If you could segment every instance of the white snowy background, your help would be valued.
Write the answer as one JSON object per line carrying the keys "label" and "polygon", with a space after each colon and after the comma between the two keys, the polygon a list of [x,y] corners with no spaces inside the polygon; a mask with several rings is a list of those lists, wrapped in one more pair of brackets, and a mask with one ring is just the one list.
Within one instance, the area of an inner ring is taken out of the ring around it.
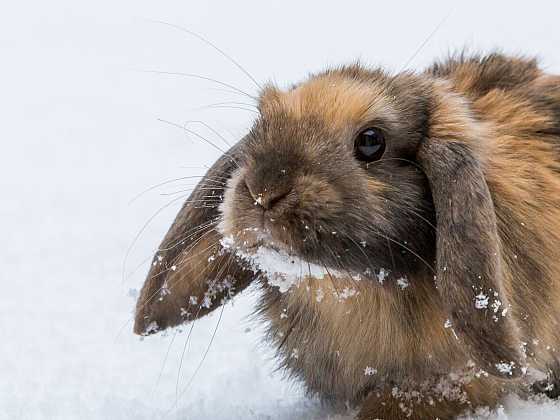
{"label": "white snowy background", "polygon": [[[279,419],[324,418],[335,416],[304,396],[301,388],[275,373],[270,349],[260,342],[260,327],[248,321],[256,296],[247,292],[226,307],[210,347],[218,313],[197,322],[184,356],[176,399],[178,372],[187,332],[174,332],[141,340],[131,333],[132,295],[141,286],[149,258],[179,208],[180,199],[159,213],[140,236],[126,262],[125,280],[122,276],[123,260],[137,233],[153,214],[179,195],[167,195],[193,186],[192,182],[179,181],[156,188],[129,204],[138,192],[167,179],[200,174],[220,153],[201,142],[189,140],[181,130],[161,122],[158,118],[181,124],[188,120],[203,120],[233,142],[246,132],[254,113],[234,108],[201,108],[211,104],[248,99],[222,90],[222,86],[204,80],[150,73],[145,70],[186,72],[214,78],[255,94],[254,84],[229,62],[198,39],[152,21],[163,20],[203,34],[242,63],[260,82],[272,80],[281,85],[300,80],[309,72],[358,59],[399,71],[446,15],[450,15],[408,66],[420,69],[434,59],[463,46],[484,50],[500,47],[507,51],[538,55],[547,69],[560,72],[558,8],[553,1],[476,1],[460,2],[348,1],[190,1],[104,0],[81,2],[71,0],[23,1],[2,4],[0,23],[0,419]],[[526,404],[513,399],[492,419],[560,419],[560,407],[551,402]],[[193,125],[204,136],[215,136],[203,127]],[[205,361],[194,375],[206,352]]]}

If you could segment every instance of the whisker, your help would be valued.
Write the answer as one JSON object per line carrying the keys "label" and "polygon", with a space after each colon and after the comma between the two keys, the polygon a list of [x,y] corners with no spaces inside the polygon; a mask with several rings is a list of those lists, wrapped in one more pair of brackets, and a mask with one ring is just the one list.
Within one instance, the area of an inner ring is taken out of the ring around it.
{"label": "whisker", "polygon": [[188,34],[200,40],[211,47],[232,63],[241,71],[255,84],[258,89],[262,90],[262,87],[252,75],[231,56],[224,51],[213,43],[201,35],[195,32],[185,28],[178,25],[167,22],[158,20],[149,20],[153,23],[156,23],[164,25],[178,30]]}
{"label": "whisker", "polygon": [[[215,241],[207,247],[200,251],[195,254],[186,256],[185,255],[192,251],[208,234],[212,233],[216,229],[212,228],[202,234],[187,248],[174,257],[175,258],[172,262],[170,267],[160,271],[155,274],[146,280],[151,280],[171,270],[176,271],[177,274],[181,273],[184,268],[186,267],[186,263],[202,254],[210,249],[215,246],[219,244],[219,240]],[[154,297],[152,296],[145,302],[147,303]],[[167,288],[170,290],[173,288],[173,284]],[[180,262],[176,261],[181,258],[184,257]],[[157,290],[157,292],[161,291],[163,287]],[[173,269],[173,265],[175,268]]]}
{"label": "whisker", "polygon": [[[360,291],[360,287],[350,272],[344,267],[342,265],[338,260],[337,262],[337,266],[347,273],[346,274],[354,286],[356,290],[356,291]],[[361,306],[363,305],[360,304],[361,297],[359,293],[354,297],[358,300],[358,305],[357,304],[358,312],[358,317],[361,321],[362,319],[362,315]],[[327,244],[327,248],[333,257],[334,258],[335,256],[333,250]],[[362,249],[361,248],[358,244],[354,242],[358,248]],[[348,238],[352,240],[350,237]],[[366,257],[367,259],[367,254]],[[369,257],[368,260],[369,262]]]}
{"label": "whisker", "polygon": [[217,92],[221,92],[238,95],[241,95],[241,93],[233,90],[222,88],[208,88],[208,90],[216,91]]}
{"label": "whisker", "polygon": [[[147,298],[145,302],[136,309],[137,311],[141,310],[148,304],[163,290],[163,286],[155,291]],[[181,261],[181,265],[182,264],[191,259],[194,258],[210,249],[220,243],[216,241],[203,250]],[[136,314],[132,314],[125,322],[121,327],[117,333],[115,337],[115,341],[118,340],[124,329],[134,318]],[[215,229],[210,229],[202,235],[191,247],[190,249],[185,251],[186,253],[195,246],[203,237]],[[160,275],[164,273],[169,271],[170,269],[168,268],[146,279],[146,281],[151,280]],[[184,266],[177,268],[179,272]],[[170,291],[174,285],[168,287]]]}
{"label": "whisker", "polygon": [[153,258],[153,255],[150,255],[145,258],[127,274],[126,274],[125,278],[121,281],[121,284],[126,281],[145,265],[149,260]]}
{"label": "whisker", "polygon": [[[354,285],[357,289],[359,287],[353,277],[349,270],[344,267],[343,267],[334,251],[332,249],[328,244],[325,244],[327,249],[333,258],[333,261],[335,261],[336,268],[345,272],[349,279]],[[367,256],[358,244],[353,241],[358,248],[362,251],[368,260],[369,262],[369,258]],[[349,236],[343,233],[346,236],[351,240],[353,239],[349,237]],[[373,264],[372,267],[373,269]]]}
{"label": "whisker", "polygon": [[224,190],[220,187],[215,187],[207,186],[209,187],[204,187],[198,188],[198,190],[205,191],[216,191],[221,190],[223,194]]}
{"label": "whisker", "polygon": [[191,193],[194,189],[195,188],[191,188],[189,189],[184,189],[172,192],[161,193],[158,195],[163,196],[170,196],[185,193]]}
{"label": "whisker", "polygon": [[178,333],[178,331],[176,328],[173,335],[169,345],[166,352],[158,377],[153,389],[152,390],[152,397],[154,396],[158,386],[161,380],[170,352],[172,346],[175,340]]}
{"label": "whisker", "polygon": [[196,74],[191,73],[177,72],[166,71],[150,70],[139,70],[140,72],[156,74],[173,76],[177,76],[193,78],[209,81],[224,86],[248,97],[254,100],[257,100],[257,98],[230,84],[208,77]]}
{"label": "whisker", "polygon": [[164,196],[168,196],[175,195],[181,193],[188,193],[192,192],[196,188],[196,190],[199,191],[222,191],[222,192],[219,196],[218,194],[212,195],[203,196],[202,198],[208,197],[213,198],[211,197],[216,197],[216,198],[223,194],[223,190],[221,187],[217,187],[197,188],[196,185],[188,185],[189,189],[183,189],[172,192],[168,192],[158,194]]}
{"label": "whisker", "polygon": [[366,164],[366,168],[368,168],[371,166],[387,161],[396,160],[405,162],[415,166],[418,169],[424,173],[423,169],[418,163],[408,159],[402,158],[393,157],[391,158],[383,158],[379,160],[372,162],[370,162]]}
{"label": "whisker", "polygon": [[350,240],[360,251],[364,256],[368,262],[368,264],[371,266],[368,268],[374,268],[374,266],[368,256],[363,249],[363,247],[354,240],[351,236],[344,232],[341,233]]}
{"label": "whisker", "polygon": [[180,238],[172,245],[165,247],[161,247],[155,250],[154,253],[171,250],[179,245],[183,244],[187,240],[200,233],[207,228],[211,227],[215,227],[218,223],[220,219],[220,216],[218,216],[206,222],[202,223],[195,227],[190,229],[186,232],[184,232],[188,235]]}
{"label": "whisker", "polygon": [[321,264],[327,273],[333,287],[338,297],[339,294],[340,296],[340,293],[334,281],[333,277],[327,267],[323,260],[324,259],[319,258]]}
{"label": "whisker", "polygon": [[[436,226],[428,219],[423,216],[415,210],[415,207],[409,203],[402,201],[404,202],[399,202],[399,206],[404,206],[408,212],[427,224],[432,230],[437,231]],[[361,210],[358,206],[349,204],[349,205],[357,210]],[[365,219],[361,218],[361,222],[367,225],[368,224],[368,220],[363,220]]]}
{"label": "whisker", "polygon": [[202,223],[197,226],[193,228],[184,233],[188,235],[177,240],[175,244],[164,248],[159,248],[153,249],[151,253],[146,257],[132,270],[125,276],[125,281],[129,279],[133,275],[141,268],[142,268],[147,261],[151,260],[156,253],[170,250],[181,244],[181,243],[195,235],[201,232],[205,229],[209,227],[215,226],[218,224],[219,217],[206,223]]}
{"label": "whisker", "polygon": [[[190,338],[194,329],[195,323],[202,308],[202,302],[198,306],[197,311],[191,323],[191,325],[184,344],[180,360],[180,362],[177,374],[175,394],[175,402],[172,408],[173,409],[178,406],[179,394],[179,386],[183,362],[187,347],[190,341]],[[223,267],[219,269],[219,270],[215,280],[212,283],[210,287],[212,287],[216,284],[219,277],[223,272]],[[207,264],[199,275],[203,275],[208,268]]]}
{"label": "whisker", "polygon": [[203,105],[192,109],[195,110],[201,110],[218,106],[227,105],[238,105],[248,107],[257,110],[257,107],[253,104],[244,102],[232,101],[227,101],[223,102],[219,102]]}
{"label": "whisker", "polygon": [[[184,343],[181,355],[176,379],[175,396],[175,401],[174,406],[178,405],[179,393],[179,385],[181,376],[181,372],[184,358],[188,345],[190,341],[191,334],[194,328],[196,317],[191,322],[191,328],[190,328]],[[197,314],[197,316],[200,310],[200,306]]]}
{"label": "whisker", "polygon": [[187,128],[176,123],[159,118],[158,117],[158,121],[174,126],[183,130],[186,132],[194,135],[205,142],[209,144],[219,151],[223,153],[224,155],[229,157],[234,164],[238,167],[239,167],[238,163],[237,162],[233,156],[209,140],[194,131]]}
{"label": "whisker", "polygon": [[434,29],[425,39],[415,51],[413,54],[405,63],[399,70],[398,73],[401,73],[411,63],[427,44],[435,35],[439,30],[445,23],[454,11],[453,7],[444,17],[438,24]]}
{"label": "whisker", "polygon": [[225,304],[223,304],[220,309],[218,320],[214,328],[210,341],[207,346],[201,360],[200,361],[188,382],[184,389],[183,389],[179,395],[179,399],[187,392],[193,382],[196,375],[201,368],[204,362],[215,339],[217,331],[222,319],[224,310],[225,308]]}
{"label": "whisker", "polygon": [[184,126],[186,127],[187,124],[198,124],[202,125],[212,132],[222,140],[227,146],[229,149],[232,145],[227,141],[223,135],[222,135],[216,130],[211,126],[203,121],[197,120],[187,120],[189,121],[185,121]]}
{"label": "whisker", "polygon": [[128,203],[128,205],[130,205],[140,198],[140,197],[149,192],[160,187],[177,181],[189,179],[204,178],[204,174],[199,176],[190,176],[182,177],[171,179],[161,182],[146,189],[142,191],[133,197]]}
{"label": "whisker", "polygon": [[[207,170],[211,168],[210,167],[209,165],[203,165],[201,166],[179,166],[179,168],[184,169],[203,169]],[[188,121],[185,124],[190,122]]]}
{"label": "whisker", "polygon": [[[177,394],[179,385],[181,367],[186,347],[191,335],[192,331],[194,327],[194,322],[197,318],[200,311],[202,307],[202,304],[199,304],[198,310],[192,323],[191,328],[183,349],[183,353],[181,357],[181,361],[177,378],[176,389],[176,398],[174,406],[171,408],[171,412],[177,407],[179,398],[186,393],[191,384],[202,365],[206,357],[213,342],[219,325],[222,318],[223,313],[225,306],[225,302],[221,308],[219,317],[218,321],[214,330],[210,341],[204,353],[202,358],[197,367],[193,373],[186,386],[181,392],[180,394]],[[220,270],[213,284],[214,286],[220,277],[223,273],[226,266],[227,268],[228,274],[233,256],[233,254],[231,254],[227,262]],[[170,412],[169,411],[164,417],[171,413]]]}
{"label": "whisker", "polygon": [[182,126],[179,124],[160,118],[157,119],[157,120],[164,123],[180,128],[186,132],[193,135],[197,136],[200,139],[206,143],[210,145],[219,151],[223,153],[227,152],[221,148],[211,141],[204,137],[199,134],[193,130],[186,128],[184,125]]}
{"label": "whisker", "polygon": [[[372,269],[375,267],[372,263],[368,256],[363,249],[363,247],[359,244],[349,235],[344,232],[341,233],[350,240],[360,251],[364,256],[368,262],[369,265],[368,268]],[[337,264],[345,271],[348,277],[352,282],[358,291],[360,287],[352,275],[349,271],[349,270],[344,267],[343,268],[341,263]],[[327,249],[328,247],[332,255],[333,254],[334,254],[332,250],[327,244]],[[358,314],[361,319],[361,313],[359,312]],[[360,304],[358,307],[360,311]],[[357,298],[360,299],[359,295]]]}
{"label": "whisker", "polygon": [[218,105],[208,105],[204,108],[215,109],[234,109],[241,110],[249,112],[252,112],[259,115],[259,111],[255,109],[247,108],[238,106]]}
{"label": "whisker", "polygon": [[[204,199],[199,199],[185,200],[183,204],[203,203],[213,204],[218,203],[223,201],[217,196],[209,196],[215,198],[214,200]],[[179,198],[177,199],[185,198],[189,195],[188,194],[184,194],[181,196],[176,198]]]}
{"label": "whisker", "polygon": [[122,267],[122,282],[125,279],[126,267],[128,260],[133,249],[140,237],[152,221],[164,210],[168,208],[172,205],[178,201],[183,199],[183,197],[178,197],[173,199],[165,205],[159,208],[145,223],[136,235],[133,240],[131,244],[128,248],[125,254]]}
{"label": "whisker", "polygon": [[409,252],[417,258],[430,269],[433,274],[436,274],[434,267],[430,264],[423,258],[417,253],[405,245],[400,242],[393,239],[388,236],[381,233],[372,229],[370,229],[371,232],[388,240],[403,248],[404,249]]}
{"label": "whisker", "polygon": [[427,224],[433,229],[431,230],[437,231],[437,230],[433,223],[414,210],[413,210],[412,206],[407,204],[408,203],[403,203],[406,207],[407,205],[407,211],[414,215],[423,221]]}
{"label": "whisker", "polygon": [[221,195],[223,195],[223,186],[219,186],[209,187],[200,188],[197,184],[193,185],[183,185],[180,187],[188,187],[185,189],[178,190],[171,192],[167,192],[159,193],[160,196],[166,196],[175,195],[181,193],[192,193],[195,189],[198,191],[222,191],[219,195],[217,194],[204,196],[201,198],[210,197],[218,197]]}
{"label": "whisker", "polygon": [[393,254],[391,245],[389,240],[387,239],[386,238],[387,243],[387,247],[389,251],[392,263],[393,272],[394,270],[395,272],[396,266],[394,256]]}

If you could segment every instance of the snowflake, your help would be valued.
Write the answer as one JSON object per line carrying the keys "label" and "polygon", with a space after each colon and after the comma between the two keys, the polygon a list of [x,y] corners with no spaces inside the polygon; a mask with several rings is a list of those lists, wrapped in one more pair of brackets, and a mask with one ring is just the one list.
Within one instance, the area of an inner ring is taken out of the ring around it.
{"label": "snowflake", "polygon": [[388,274],[388,273],[384,268],[380,268],[379,273],[376,275],[379,282],[379,283],[383,283],[386,278],[387,278]]}
{"label": "snowflake", "polygon": [[505,374],[512,375],[512,371],[515,364],[514,362],[506,363],[508,362],[504,362],[496,364],[496,367],[500,372]]}
{"label": "snowflake", "polygon": [[407,288],[409,285],[408,279],[404,277],[400,277],[402,278],[397,279],[397,283],[400,288],[403,289]]}
{"label": "snowflake", "polygon": [[364,375],[367,376],[372,376],[376,374],[377,373],[377,369],[373,368],[369,366],[366,366],[365,370],[364,368]]}
{"label": "snowflake", "polygon": [[482,292],[476,296],[475,299],[475,305],[476,309],[485,309],[488,307],[489,301],[489,297],[483,293]]}

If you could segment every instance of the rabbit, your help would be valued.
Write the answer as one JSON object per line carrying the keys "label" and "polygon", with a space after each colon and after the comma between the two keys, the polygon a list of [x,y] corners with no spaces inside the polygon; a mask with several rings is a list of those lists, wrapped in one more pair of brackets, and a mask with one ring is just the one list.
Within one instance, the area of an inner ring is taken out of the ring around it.
{"label": "rabbit", "polygon": [[216,309],[254,282],[262,290],[256,312],[268,326],[266,339],[276,348],[279,364],[292,377],[303,382],[309,393],[335,405],[349,404],[357,408],[357,419],[452,419],[481,407],[496,407],[509,392],[525,397],[537,392],[558,396],[560,331],[560,77],[543,72],[534,59],[501,54],[474,55],[456,54],[420,72],[404,72],[393,75],[381,69],[369,69],[359,63],[326,70],[284,90],[269,83],[258,95],[258,116],[250,131],[211,167],[179,212],[157,252],[137,302],[134,332],[143,336],[200,318]]}

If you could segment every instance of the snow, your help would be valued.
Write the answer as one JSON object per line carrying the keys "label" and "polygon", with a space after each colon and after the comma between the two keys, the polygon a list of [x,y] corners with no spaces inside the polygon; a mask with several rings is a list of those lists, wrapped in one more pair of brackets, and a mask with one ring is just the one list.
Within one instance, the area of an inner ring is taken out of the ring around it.
{"label": "snow", "polygon": [[367,367],[364,370],[364,375],[369,376],[375,375],[377,373],[377,369],[373,368],[369,366],[365,366]]}
{"label": "snow", "polygon": [[[357,59],[399,69],[448,11],[448,2],[390,3],[322,2],[320,20],[313,2],[185,1],[154,2],[146,0],[79,2],[59,0],[44,2],[23,0],[6,6],[0,16],[0,49],[2,53],[0,111],[1,118],[0,189],[1,272],[0,317],[0,420],[197,419],[301,419],[352,418],[331,412],[304,396],[301,386],[275,372],[271,349],[261,342],[262,327],[248,320],[257,296],[251,289],[218,311],[190,326],[141,339],[132,334],[131,316],[135,300],[154,251],[195,179],[180,179],[154,188],[128,204],[139,192],[167,180],[202,174],[221,152],[157,118],[183,125],[187,121],[206,121],[231,143],[245,133],[255,113],[231,108],[203,108],[208,104],[249,100],[207,80],[145,72],[153,70],[187,72],[222,80],[254,95],[255,87],[238,69],[202,42],[153,20],[177,23],[204,35],[241,62],[260,82],[274,79],[283,86],[325,66]],[[552,2],[536,1],[530,5],[476,0],[457,7],[448,20],[410,64],[418,67],[460,45],[538,53],[549,70],[559,72],[557,17],[559,8]],[[522,402],[512,397],[492,419],[559,419],[560,407],[554,402]],[[188,126],[219,144],[221,140],[203,125],[193,123]],[[123,278],[123,261],[132,242],[134,246],[128,257]]]}
{"label": "snow", "polygon": [[377,278],[379,282],[379,283],[383,283],[386,278],[387,277],[389,273],[383,268],[381,268],[377,274]]}
{"label": "snow", "polygon": [[513,362],[507,363],[503,362],[505,363],[500,363],[496,364],[496,368],[502,373],[511,375],[515,364]]}
{"label": "snow", "polygon": [[409,286],[409,282],[407,278],[403,277],[401,277],[397,279],[397,285],[402,289],[404,289],[408,287]]}
{"label": "snow", "polygon": [[475,308],[478,309],[485,309],[488,307],[489,301],[489,297],[483,293],[479,293],[475,298]]}
{"label": "snow", "polygon": [[278,287],[279,291],[283,293],[287,291],[307,276],[320,279],[330,276],[336,277],[339,273],[335,270],[328,270],[324,267],[304,260],[281,249],[275,249],[268,246],[259,246],[254,250],[248,251],[234,245],[234,238],[230,236],[226,236],[220,241],[224,249],[232,249],[237,257],[247,262],[251,268],[256,273],[260,271],[271,285]]}

